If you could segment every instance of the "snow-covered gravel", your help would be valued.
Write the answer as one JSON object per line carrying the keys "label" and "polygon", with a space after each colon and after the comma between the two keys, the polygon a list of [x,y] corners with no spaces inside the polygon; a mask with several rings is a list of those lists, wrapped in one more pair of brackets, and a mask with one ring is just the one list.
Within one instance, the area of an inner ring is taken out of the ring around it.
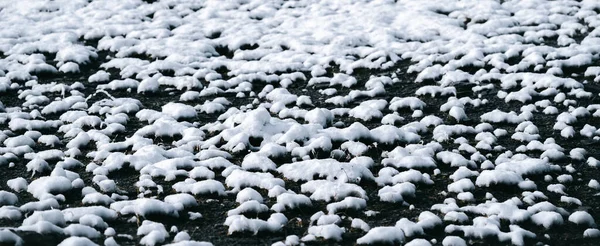
{"label": "snow-covered gravel", "polygon": [[597,244],[600,186],[598,179],[600,127],[600,2],[593,0],[464,1],[316,0],[281,1],[239,0],[225,1],[43,0],[0,2],[0,215],[0,244],[81,245],[205,245],[268,244],[277,245],[330,244],[482,245]]}

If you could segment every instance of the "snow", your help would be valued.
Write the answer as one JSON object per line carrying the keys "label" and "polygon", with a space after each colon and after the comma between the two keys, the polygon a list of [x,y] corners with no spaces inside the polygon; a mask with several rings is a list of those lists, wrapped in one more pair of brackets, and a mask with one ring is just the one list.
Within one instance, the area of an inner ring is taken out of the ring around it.
{"label": "snow", "polygon": [[251,187],[256,187],[266,189],[270,189],[276,186],[285,186],[284,181],[278,178],[274,178],[273,174],[267,173],[258,173],[245,171],[236,169],[231,172],[227,177],[225,181],[226,185],[233,188],[236,192],[242,189],[240,188]]}
{"label": "snow", "polygon": [[64,240],[60,243],[57,245],[64,246],[95,246],[98,244],[96,244],[92,241],[89,239],[85,237],[81,237],[73,236],[74,237],[70,237]]}
{"label": "snow", "polygon": [[506,241],[510,240],[512,244],[519,245],[524,245],[524,237],[536,237],[533,233],[523,229],[516,225],[509,226],[510,232],[505,233],[500,231],[499,226],[499,222],[493,218],[477,217],[479,218],[474,219],[474,226],[463,226],[451,225],[447,226],[445,230],[448,232],[460,231],[464,232],[466,237],[483,238],[489,237],[493,237],[498,238],[499,241]]}
{"label": "snow", "polygon": [[187,232],[183,231],[178,233],[177,233],[174,238],[173,241],[176,242],[189,241],[191,238],[189,234]]}
{"label": "snow", "polygon": [[447,212],[443,219],[444,221],[448,221],[458,223],[463,223],[467,222],[469,218],[468,217],[465,213],[461,212],[453,211]]}
{"label": "snow", "polygon": [[345,231],[345,229],[341,228],[337,225],[333,224],[328,224],[330,225],[324,225],[312,226],[308,228],[308,233],[311,235],[322,238],[326,240],[330,240],[341,241],[342,239],[342,235]]}
{"label": "snow", "polygon": [[40,221],[32,225],[23,225],[18,228],[19,230],[36,232],[42,234],[64,233],[63,229],[47,221]]}
{"label": "snow", "polygon": [[533,223],[537,225],[542,226],[547,229],[548,229],[554,226],[558,226],[563,224],[564,222],[562,215],[556,212],[552,211],[541,211],[531,216],[531,219]]}
{"label": "snow", "polygon": [[189,241],[185,241],[177,242],[169,244],[165,244],[165,245],[174,246],[211,246],[214,244],[207,242],[202,242],[191,240]]}
{"label": "snow", "polygon": [[19,198],[13,193],[5,191],[0,191],[0,205],[15,205],[19,200]]}
{"label": "snow", "polygon": [[488,187],[492,185],[502,184],[505,185],[514,185],[518,184],[524,180],[520,175],[516,173],[511,171],[497,170],[483,170],[476,180],[476,185],[480,187]]}
{"label": "snow", "polygon": [[413,183],[407,182],[403,182],[393,185],[395,186],[386,186],[382,188],[378,191],[378,195],[381,201],[392,202],[404,202],[405,196],[406,198],[415,197],[416,187]]}
{"label": "snow", "polygon": [[163,113],[172,117],[177,120],[182,119],[190,118],[194,118],[197,117],[197,113],[195,109],[191,106],[179,103],[167,103],[166,105],[162,106],[162,113]]}
{"label": "snow", "polygon": [[64,233],[65,233],[71,236],[77,237],[77,236],[81,237],[90,238],[97,238],[101,236],[100,232],[99,232],[93,228],[85,225],[77,224],[72,224],[64,228]]}
{"label": "snow", "polygon": [[88,82],[93,83],[105,82],[109,80],[110,78],[110,73],[107,72],[102,70],[99,70],[88,78]]}
{"label": "snow", "polygon": [[451,192],[459,193],[467,191],[470,191],[475,189],[475,186],[471,180],[466,178],[463,178],[453,183],[448,185],[448,191]]}
{"label": "snow", "polygon": [[414,239],[404,245],[415,246],[431,246],[431,243],[425,239],[417,238],[418,239]]}
{"label": "snow", "polygon": [[164,200],[167,203],[172,204],[175,208],[179,210],[183,210],[185,208],[190,208],[198,206],[198,204],[196,200],[192,195],[186,194],[173,194],[165,197]]}
{"label": "snow", "polygon": [[72,188],[71,180],[65,177],[59,176],[45,176],[37,179],[31,182],[27,188],[27,191],[37,198],[40,199],[50,194],[54,194],[61,193],[71,190]]}
{"label": "snow", "polygon": [[366,152],[368,150],[368,146],[365,144],[360,142],[352,141],[347,141],[343,143],[342,143],[340,147],[341,149],[346,150],[351,154],[354,156],[359,156]]}
{"label": "snow", "polygon": [[228,211],[227,214],[229,216],[243,214],[249,213],[256,214],[267,212],[269,209],[266,205],[262,204],[261,205],[258,201],[252,200],[241,203],[237,208]]}
{"label": "snow", "polygon": [[469,160],[465,158],[461,155],[457,153],[447,151],[443,151],[436,154],[436,157],[443,162],[443,163],[448,164],[452,167],[468,166],[472,166],[471,167],[475,165],[474,162]]}
{"label": "snow", "polygon": [[333,214],[334,214],[341,210],[361,210],[365,208],[366,208],[367,204],[366,200],[361,198],[351,197],[346,197],[341,201],[328,204],[326,208],[327,208],[328,213]]}
{"label": "snow", "polygon": [[99,229],[106,229],[108,228],[108,224],[99,216],[94,214],[86,214],[79,219],[79,224],[88,226]]}
{"label": "snow", "polygon": [[227,218],[224,224],[228,226],[228,234],[232,234],[238,232],[242,232],[246,231],[251,232],[255,235],[263,231],[274,232],[280,229],[288,220],[283,214],[279,213],[273,213],[267,220],[255,219],[249,219],[242,215],[235,215],[227,217]]}
{"label": "snow", "polygon": [[245,188],[236,194],[236,202],[241,203],[248,201],[252,201],[250,200],[256,201],[259,203],[263,203],[263,199],[262,195],[255,190],[251,188]]}
{"label": "snow", "polygon": [[363,188],[355,184],[324,180],[311,180],[301,185],[301,192],[311,194],[310,198],[313,200],[321,200],[327,202],[334,200],[338,201],[343,199],[349,196],[354,196],[365,199],[367,198],[367,195]]}
{"label": "snow", "polygon": [[591,179],[588,184],[588,187],[598,190],[600,190],[600,184],[597,180],[593,179]]}
{"label": "snow", "polygon": [[191,193],[195,195],[200,194],[216,194],[221,195],[225,194],[225,188],[222,183],[211,179],[199,181],[197,182],[193,180],[188,180],[174,184],[173,187],[177,192],[182,192]]}
{"label": "snow", "polygon": [[133,79],[125,78],[127,79],[121,80],[113,80],[107,84],[102,85],[98,85],[97,88],[99,90],[124,90],[137,89],[140,84],[141,83]]}
{"label": "snow", "polygon": [[[188,223],[225,223],[229,234],[213,237],[219,245],[223,237],[247,239],[258,233],[279,245],[309,243],[371,244],[382,243],[417,245],[463,245],[484,240],[492,244],[563,243],[565,237],[556,237],[570,223],[581,225],[570,231],[577,240],[591,240],[599,234],[594,228],[596,211],[588,196],[595,196],[600,186],[590,173],[598,166],[598,154],[593,147],[600,138],[595,119],[600,116],[595,82],[600,82],[597,3],[593,1],[419,1],[235,1],[221,2],[71,1],[40,3],[20,2],[0,3],[3,12],[0,51],[0,124],[7,126],[0,133],[0,167],[5,185],[0,192],[0,218],[16,223],[0,233],[0,241],[30,243],[18,230],[67,235],[66,244],[86,244],[87,238],[103,243],[201,245],[210,243],[190,241],[197,233],[184,226]],[[316,215],[307,226],[299,217],[289,220],[285,217],[307,209]],[[378,223],[384,216],[398,221],[395,226]],[[116,219],[128,221],[123,227],[108,228]],[[538,225],[534,233],[523,229],[524,223]],[[429,230],[445,225],[433,240]],[[381,206],[400,209],[402,213],[377,209]],[[173,223],[148,219],[170,217]],[[297,234],[274,240],[282,232]]]}
{"label": "snow", "polygon": [[247,155],[246,155],[243,160],[241,166],[243,169],[248,170],[259,170],[264,172],[270,170],[275,170],[276,168],[276,164],[271,160],[267,157],[256,153],[251,153]]}
{"label": "snow", "polygon": [[447,236],[443,239],[442,244],[444,246],[466,246],[467,244],[465,240],[457,236]]}
{"label": "snow", "polygon": [[595,228],[589,228],[584,231],[583,236],[585,238],[596,238],[600,237],[600,230],[599,230]]}
{"label": "snow", "polygon": [[399,142],[406,143],[415,143],[420,141],[420,137],[416,134],[390,125],[382,125],[375,128],[370,131],[372,138],[376,141],[383,144],[391,144]]}
{"label": "snow", "polygon": [[399,228],[403,231],[405,236],[410,238],[422,235],[424,234],[423,228],[420,225],[405,218],[401,218],[400,220],[396,222],[395,226]]}
{"label": "snow", "polygon": [[414,97],[408,97],[404,98],[394,97],[390,102],[389,110],[397,111],[400,109],[404,108],[408,108],[412,110],[421,109],[423,109],[426,105],[423,101],[418,98]]}
{"label": "snow", "polygon": [[385,100],[370,100],[363,102],[358,106],[351,109],[348,113],[352,117],[360,119],[364,121],[368,121],[381,118],[384,114],[380,111],[384,109],[387,103]]}
{"label": "snow", "polygon": [[6,147],[10,147],[12,148],[22,146],[28,146],[32,147],[35,146],[35,141],[29,137],[23,135],[21,136],[20,136],[8,138],[3,142]]}
{"label": "snow", "polygon": [[23,245],[23,240],[17,235],[13,232],[7,229],[3,229],[1,230],[0,231],[0,242],[4,243],[3,244],[22,245]]}
{"label": "snow", "polygon": [[466,167],[462,166],[464,167],[460,167],[449,177],[452,179],[456,182],[457,181],[465,178],[469,178],[475,176],[476,176],[480,173],[479,172],[470,170]]}
{"label": "snow", "polygon": [[276,196],[277,203],[272,206],[271,209],[277,212],[282,212],[289,209],[291,210],[303,207],[311,207],[312,203],[310,199],[304,195],[300,194],[287,193],[283,193]]}
{"label": "snow", "polygon": [[61,211],[57,210],[49,210],[45,211],[35,211],[31,216],[26,218],[21,225],[26,226],[35,225],[43,221],[43,222],[47,222],[53,225],[61,226],[65,226],[65,219]]}
{"label": "snow", "polygon": [[594,218],[587,212],[585,211],[575,211],[577,212],[573,212],[568,218],[568,222],[569,221],[578,225],[582,225],[590,227],[595,227],[596,225]]}
{"label": "snow", "polygon": [[361,219],[357,218],[354,218],[351,223],[351,227],[354,228],[360,229],[364,231],[364,232],[368,232],[371,228],[370,227],[366,222]]}
{"label": "snow", "polygon": [[66,62],[66,63],[60,66],[59,71],[65,73],[78,73],[80,72],[78,64],[73,62]]}
{"label": "snow", "polygon": [[179,217],[178,211],[176,207],[170,204],[156,199],[148,198],[141,198],[136,200],[126,201],[121,201],[115,202],[110,205],[110,208],[124,215],[133,214],[145,217],[149,215],[164,215],[168,216]]}
{"label": "snow", "polygon": [[394,227],[375,227],[370,230],[367,234],[357,239],[357,244],[376,244],[380,243],[397,244],[401,244],[405,242],[405,237],[403,232],[400,228]]}
{"label": "snow", "polygon": [[313,180],[314,175],[331,180],[345,180],[348,182],[359,182],[360,180],[367,179],[373,180],[374,176],[369,169],[363,166],[350,163],[342,162],[332,159],[324,159],[320,160],[309,160],[292,163],[284,164],[276,169],[287,178],[295,181],[302,180]]}
{"label": "snow", "polygon": [[138,227],[137,234],[139,236],[144,236],[140,240],[139,244],[152,246],[158,244],[165,242],[169,234],[166,230],[163,224],[155,222],[148,220],[144,220],[139,228]]}
{"label": "snow", "polygon": [[12,206],[8,205],[9,206],[4,206],[0,208],[0,218],[10,220],[17,221],[15,220],[20,220],[23,216],[19,207]]}
{"label": "snow", "polygon": [[137,87],[137,93],[150,93],[157,92],[159,89],[159,84],[158,77],[156,74],[155,76],[143,79],[139,84]]}

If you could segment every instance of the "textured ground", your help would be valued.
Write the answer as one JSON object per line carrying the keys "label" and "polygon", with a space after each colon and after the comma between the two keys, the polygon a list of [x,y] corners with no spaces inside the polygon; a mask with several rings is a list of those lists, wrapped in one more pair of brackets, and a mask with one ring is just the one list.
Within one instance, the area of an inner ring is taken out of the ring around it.
{"label": "textured ground", "polygon": [[271,1],[125,1],[30,1],[0,4],[0,68],[0,244],[78,245],[95,244],[268,245],[329,244],[496,245],[595,245],[600,233],[594,220],[600,218],[599,188],[600,90],[600,3],[593,1]]}

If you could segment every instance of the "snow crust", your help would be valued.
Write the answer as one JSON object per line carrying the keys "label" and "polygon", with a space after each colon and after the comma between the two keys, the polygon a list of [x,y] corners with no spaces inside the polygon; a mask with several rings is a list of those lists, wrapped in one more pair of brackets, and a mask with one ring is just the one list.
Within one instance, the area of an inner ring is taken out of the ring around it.
{"label": "snow crust", "polygon": [[[295,232],[275,245],[298,245],[305,243],[440,245],[429,233],[435,230],[444,234],[441,245],[465,245],[483,239],[518,245],[551,243],[558,231],[574,225],[581,240],[599,237],[593,204],[600,185],[593,175],[597,170],[600,107],[599,30],[598,3],[594,1],[309,1],[101,1],[6,1],[1,3],[0,60],[0,149],[1,186],[0,195],[0,219],[8,223],[0,232],[0,244],[30,244],[22,232],[67,236],[59,245],[115,245],[119,242],[144,245],[213,245],[202,240],[202,234],[215,232],[215,228],[206,229],[203,219],[223,224],[231,238],[259,237]],[[197,221],[202,231],[190,230]],[[347,235],[359,237],[352,243]]]}

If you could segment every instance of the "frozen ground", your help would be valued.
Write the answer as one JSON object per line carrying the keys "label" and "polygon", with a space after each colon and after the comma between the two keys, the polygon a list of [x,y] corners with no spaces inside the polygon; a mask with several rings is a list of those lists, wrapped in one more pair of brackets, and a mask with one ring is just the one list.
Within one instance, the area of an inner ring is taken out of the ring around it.
{"label": "frozen ground", "polygon": [[0,244],[79,245],[158,244],[197,245],[403,244],[412,245],[595,245],[600,235],[596,222],[600,215],[599,184],[600,94],[600,1],[245,1],[64,1],[0,1]]}

